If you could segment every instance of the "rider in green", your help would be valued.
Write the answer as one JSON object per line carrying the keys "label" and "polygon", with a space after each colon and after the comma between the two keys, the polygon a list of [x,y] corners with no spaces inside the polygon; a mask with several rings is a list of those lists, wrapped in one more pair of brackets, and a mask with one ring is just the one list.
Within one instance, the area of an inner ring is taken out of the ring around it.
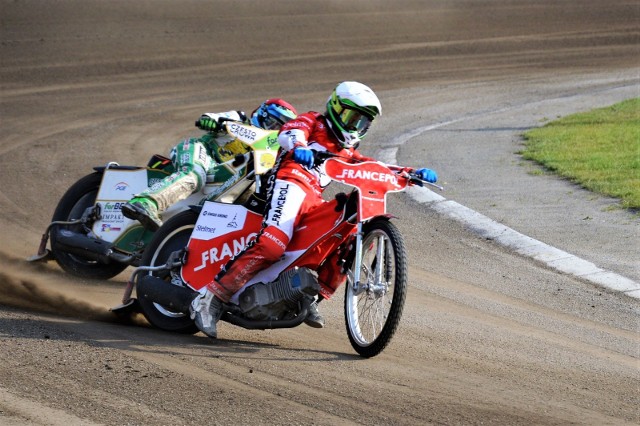
{"label": "rider in green", "polygon": [[243,165],[235,166],[230,162],[239,154],[244,154],[250,150],[245,144],[227,134],[223,125],[224,121],[237,121],[267,130],[279,130],[282,125],[297,116],[295,108],[282,99],[269,99],[260,105],[252,114],[250,119],[241,111],[231,111],[220,113],[205,113],[195,123],[197,127],[208,132],[199,138],[187,138],[173,148],[170,156],[173,167],[173,173],[143,192],[137,195],[122,207],[122,213],[125,217],[136,220],[151,230],[157,230],[162,224],[160,214],[175,203],[202,189],[208,178],[223,185],[233,174],[233,168],[245,167]]}

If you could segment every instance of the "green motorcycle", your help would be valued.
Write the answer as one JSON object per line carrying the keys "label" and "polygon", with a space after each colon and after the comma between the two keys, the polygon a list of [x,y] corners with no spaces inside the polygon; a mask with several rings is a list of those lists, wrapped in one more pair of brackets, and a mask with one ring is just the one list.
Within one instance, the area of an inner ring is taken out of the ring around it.
{"label": "green motorcycle", "polygon": [[[120,207],[134,196],[174,172],[170,159],[154,154],[146,167],[136,166],[122,166],[113,162],[101,167],[94,167],[94,172],[82,178],[70,187],[60,200],[54,212],[51,222],[44,233],[37,254],[30,257],[28,261],[42,261],[55,260],[63,270],[76,276],[100,279],[108,279],[117,275],[129,266],[138,266],[146,248],[155,233],[145,228],[137,221],[123,217]],[[277,140],[278,131],[268,131],[238,122],[225,122],[225,127],[228,134],[250,147],[249,152],[237,156],[223,165],[229,165],[227,175],[208,176],[202,190],[175,204],[163,212],[163,219],[167,220],[194,205],[210,201],[229,203],[242,203],[258,189],[261,180],[257,177],[269,171],[274,164],[279,147]],[[46,248],[50,238],[50,249]]]}

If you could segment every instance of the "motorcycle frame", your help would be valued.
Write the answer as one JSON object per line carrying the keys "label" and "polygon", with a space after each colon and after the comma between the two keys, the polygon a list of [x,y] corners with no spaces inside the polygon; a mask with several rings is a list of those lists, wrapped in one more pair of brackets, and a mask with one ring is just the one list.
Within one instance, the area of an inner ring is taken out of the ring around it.
{"label": "motorcycle frame", "polygon": [[[163,214],[168,218],[189,207],[208,199],[217,200],[226,203],[232,203],[253,184],[259,191],[260,179],[250,179],[265,173],[273,166],[279,146],[277,140],[277,131],[268,131],[228,119],[224,124],[229,136],[241,141],[250,147],[251,151],[243,155],[240,163],[248,163],[249,159],[253,159],[253,170],[244,169],[233,177],[235,181],[226,187],[224,183],[219,193],[212,194],[210,185],[204,185],[201,191],[169,207]],[[121,217],[117,220],[123,225],[110,241],[100,236],[100,232],[95,232],[95,227],[103,223],[100,215],[90,224],[99,240],[109,245],[108,258],[123,263],[137,265],[140,255],[146,247],[154,232],[145,229],[136,221],[125,218],[118,212],[113,212]],[[91,208],[101,213],[103,201],[100,196],[107,175],[111,172],[117,172],[139,173],[146,170],[146,177],[136,177],[136,185],[141,190],[150,187],[153,179],[162,179],[170,174],[163,170],[169,159],[154,154],[147,167],[135,166],[124,166],[112,161],[101,167],[94,167],[95,171],[102,174],[102,180],[98,190],[96,201]],[[81,218],[65,221],[54,221],[49,224],[42,236],[37,253],[26,260],[30,261],[44,261],[53,259],[51,251],[46,248],[51,232],[55,227],[82,224],[88,224],[87,211]],[[133,193],[126,196],[107,200],[111,204],[121,204],[129,201]],[[239,161],[237,157],[219,165],[233,164]],[[125,246],[133,244],[137,246],[133,250]],[[107,221],[104,226],[111,227]],[[137,181],[144,180],[144,185]],[[126,187],[131,183],[125,182]],[[133,235],[131,239],[126,236]],[[156,167],[159,163],[162,167]]]}
{"label": "motorcycle frame", "polygon": [[[314,226],[311,237],[296,231],[287,248],[284,259],[262,270],[233,296],[235,301],[245,288],[259,282],[270,282],[276,279],[280,273],[295,267],[308,267],[316,271],[332,252],[355,235],[355,258],[353,284],[356,291],[360,289],[361,260],[363,237],[363,227],[366,222],[378,217],[389,217],[386,213],[386,195],[390,192],[402,191],[408,186],[411,179],[408,174],[400,169],[377,162],[369,161],[356,163],[346,162],[336,158],[330,158],[325,163],[325,172],[334,180],[355,188],[358,206],[355,212],[347,217],[348,212],[344,209],[339,213],[332,213],[335,220],[333,226],[316,230]],[[198,268],[202,269],[203,253],[214,248],[219,252],[221,247],[231,247],[233,242],[230,238],[214,237],[209,240],[198,239],[192,234],[187,250],[188,254],[187,259],[181,270],[182,281],[197,292],[209,283],[211,279],[219,272],[218,268],[229,260],[219,261],[214,265],[208,265],[202,275],[207,278],[194,278],[190,271],[195,271],[194,263],[198,263]],[[315,215],[325,217],[331,212],[335,211],[336,202],[329,201],[317,209],[310,212],[308,217]],[[203,210],[195,226],[207,223],[201,220],[209,214]],[[343,233],[336,232],[340,227],[348,229],[352,225],[354,229]],[[248,236],[257,229],[248,229],[243,235]],[[302,249],[300,247],[300,239],[307,239]],[[336,235],[341,235],[340,241],[331,241]],[[299,227],[307,223],[304,217],[300,222]],[[227,207],[220,205],[220,210]],[[329,295],[325,290],[322,295]]]}

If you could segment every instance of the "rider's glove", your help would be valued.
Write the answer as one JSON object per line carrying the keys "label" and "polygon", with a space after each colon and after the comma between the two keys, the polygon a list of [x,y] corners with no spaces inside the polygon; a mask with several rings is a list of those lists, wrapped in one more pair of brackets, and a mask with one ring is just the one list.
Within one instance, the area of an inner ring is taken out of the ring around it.
{"label": "rider's glove", "polygon": [[422,168],[417,170],[416,169],[415,173],[419,178],[430,183],[434,183],[437,182],[438,178],[436,172],[432,170],[426,168]]}
{"label": "rider's glove", "polygon": [[293,159],[298,163],[304,166],[310,170],[314,165],[314,156],[311,150],[307,148],[298,147],[293,150]]}
{"label": "rider's glove", "polygon": [[217,120],[210,117],[206,115],[203,115],[195,122],[195,126],[202,130],[207,131],[213,132],[218,130],[220,126]]}

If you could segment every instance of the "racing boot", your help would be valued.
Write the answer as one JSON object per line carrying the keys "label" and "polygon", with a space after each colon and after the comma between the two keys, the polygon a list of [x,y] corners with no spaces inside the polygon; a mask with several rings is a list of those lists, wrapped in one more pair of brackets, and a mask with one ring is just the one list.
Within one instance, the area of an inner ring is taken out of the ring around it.
{"label": "racing boot", "polygon": [[135,197],[129,202],[123,205],[121,209],[122,215],[128,218],[139,221],[144,227],[152,231],[156,231],[163,224],[158,214],[158,210],[156,202],[151,199],[143,197]]}
{"label": "racing boot", "polygon": [[195,323],[198,329],[209,337],[214,339],[217,338],[217,323],[222,315],[223,307],[222,302],[210,291],[206,290],[195,297],[190,306],[190,317]]}
{"label": "racing boot", "polygon": [[304,322],[309,326],[315,328],[323,328],[325,323],[324,317],[319,313],[318,308],[318,302],[314,301],[309,308],[309,312]]}

